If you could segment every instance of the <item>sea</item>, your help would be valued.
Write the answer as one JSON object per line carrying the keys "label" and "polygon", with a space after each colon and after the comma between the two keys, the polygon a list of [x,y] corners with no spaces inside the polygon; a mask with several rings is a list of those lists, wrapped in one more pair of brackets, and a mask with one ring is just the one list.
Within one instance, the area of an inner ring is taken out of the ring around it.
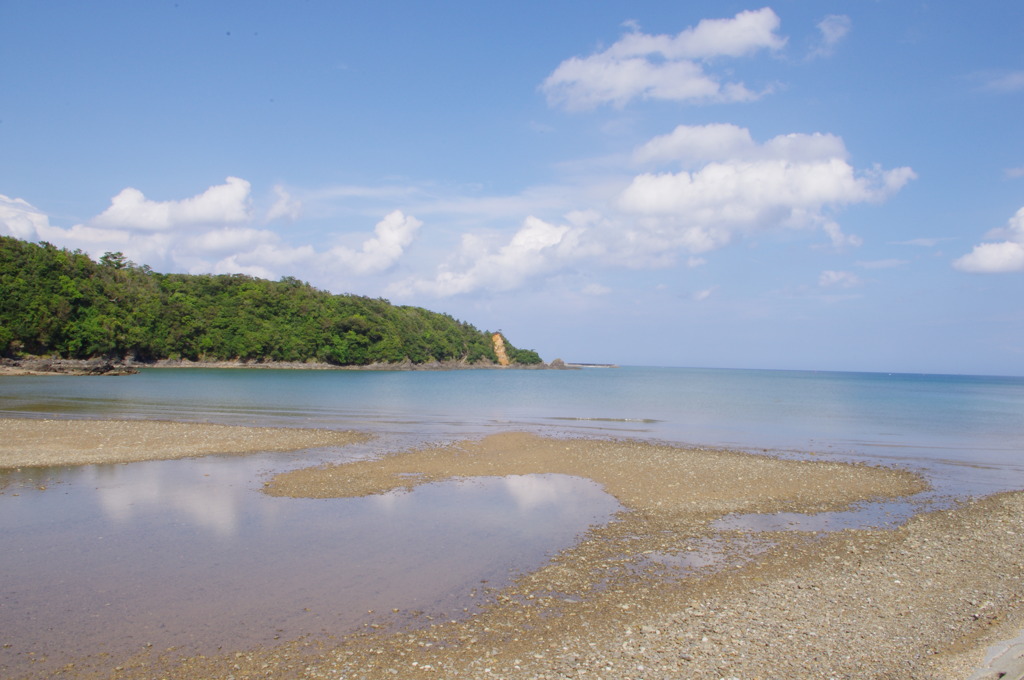
{"label": "sea", "polygon": [[133,377],[0,376],[0,416],[17,418],[132,419],[357,430],[375,435],[369,442],[342,448],[80,467],[30,468],[0,472],[0,632],[0,677],[15,677],[45,662],[118,657],[153,649],[203,653],[262,645],[306,635],[341,635],[367,625],[415,625],[470,616],[514,576],[537,568],[596,525],[612,521],[622,506],[592,481],[552,474],[448,481],[366,498],[317,500],[273,498],[260,492],[265,480],[278,471],[371,457],[418,446],[472,439],[503,431],[526,431],[550,436],[648,440],[701,448],[730,448],[777,456],[837,460],[907,468],[924,474],[932,489],[910,499],[863,504],[844,512],[815,515],[732,516],[720,520],[722,528],[831,530],[869,526],[896,526],[915,513],[1002,491],[1024,489],[1024,377],[646,367],[623,366],[574,370],[338,371],[257,369],[144,369]]}

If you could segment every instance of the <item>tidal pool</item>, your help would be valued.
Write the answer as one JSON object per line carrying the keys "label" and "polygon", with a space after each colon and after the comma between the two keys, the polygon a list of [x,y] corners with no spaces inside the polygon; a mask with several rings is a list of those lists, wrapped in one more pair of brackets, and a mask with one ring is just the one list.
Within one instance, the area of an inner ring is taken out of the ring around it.
{"label": "tidal pool", "polygon": [[448,481],[370,497],[319,500],[272,498],[259,491],[270,471],[296,465],[295,456],[265,455],[10,471],[0,476],[0,528],[4,543],[0,561],[3,584],[0,594],[0,676],[23,674],[45,657],[47,666],[107,652],[116,658],[148,648],[209,652],[221,647],[232,650],[307,634],[341,634],[393,615],[453,619],[472,613],[491,588],[501,588],[516,574],[536,569],[559,550],[569,547],[592,525],[607,522],[622,506],[592,481],[561,475],[532,475]]}

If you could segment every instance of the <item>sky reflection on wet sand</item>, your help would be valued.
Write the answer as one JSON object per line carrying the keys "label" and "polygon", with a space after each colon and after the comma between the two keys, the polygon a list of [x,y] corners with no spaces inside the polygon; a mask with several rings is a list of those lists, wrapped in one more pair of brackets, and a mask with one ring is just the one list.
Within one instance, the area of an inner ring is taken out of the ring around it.
{"label": "sky reflection on wet sand", "polygon": [[484,588],[501,587],[512,575],[539,567],[553,553],[571,545],[590,525],[606,522],[621,506],[592,482],[562,475],[534,475],[441,482],[375,496],[350,499],[311,500],[271,498],[258,491],[263,478],[282,458],[264,455],[54,469],[44,475],[11,472],[0,500],[0,521],[7,545],[0,558],[0,569],[5,575],[0,621],[6,647],[0,653],[0,668],[18,668],[29,651],[66,655],[134,651],[150,643],[159,648],[182,645],[200,650],[251,645],[308,633],[342,633],[393,609],[451,618],[475,607]]}

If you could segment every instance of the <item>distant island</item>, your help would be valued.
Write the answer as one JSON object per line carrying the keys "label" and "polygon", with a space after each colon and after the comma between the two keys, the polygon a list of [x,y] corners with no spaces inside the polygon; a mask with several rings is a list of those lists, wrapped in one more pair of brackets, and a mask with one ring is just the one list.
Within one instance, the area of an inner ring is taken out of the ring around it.
{"label": "distant island", "polygon": [[387,300],[323,291],[290,276],[274,281],[239,274],[221,275],[162,274],[129,261],[121,252],[107,253],[96,262],[80,250],[70,251],[45,242],[38,244],[0,235],[0,364],[37,363],[43,371],[77,372],[66,367],[84,366],[87,372],[105,372],[102,366],[167,365],[255,365],[276,364],[288,367],[546,367],[536,351],[516,348],[500,333],[484,331],[450,316],[418,307],[393,305]]}

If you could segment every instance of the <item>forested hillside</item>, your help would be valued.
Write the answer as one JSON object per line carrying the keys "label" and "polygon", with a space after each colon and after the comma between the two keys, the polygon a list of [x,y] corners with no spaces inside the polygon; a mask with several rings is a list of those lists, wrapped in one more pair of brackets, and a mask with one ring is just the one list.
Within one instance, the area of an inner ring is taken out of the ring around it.
{"label": "forested hillside", "polygon": [[[212,360],[319,361],[339,365],[363,365],[380,362],[497,361],[490,334],[444,314],[355,295],[333,295],[290,277],[275,282],[243,275],[203,275],[161,274],[128,261],[119,253],[109,253],[96,262],[85,254],[0,236],[0,356],[55,354],[65,358],[130,357],[143,361],[166,359]],[[517,349],[505,340],[506,351],[512,363],[533,364],[542,362],[535,351]]]}

